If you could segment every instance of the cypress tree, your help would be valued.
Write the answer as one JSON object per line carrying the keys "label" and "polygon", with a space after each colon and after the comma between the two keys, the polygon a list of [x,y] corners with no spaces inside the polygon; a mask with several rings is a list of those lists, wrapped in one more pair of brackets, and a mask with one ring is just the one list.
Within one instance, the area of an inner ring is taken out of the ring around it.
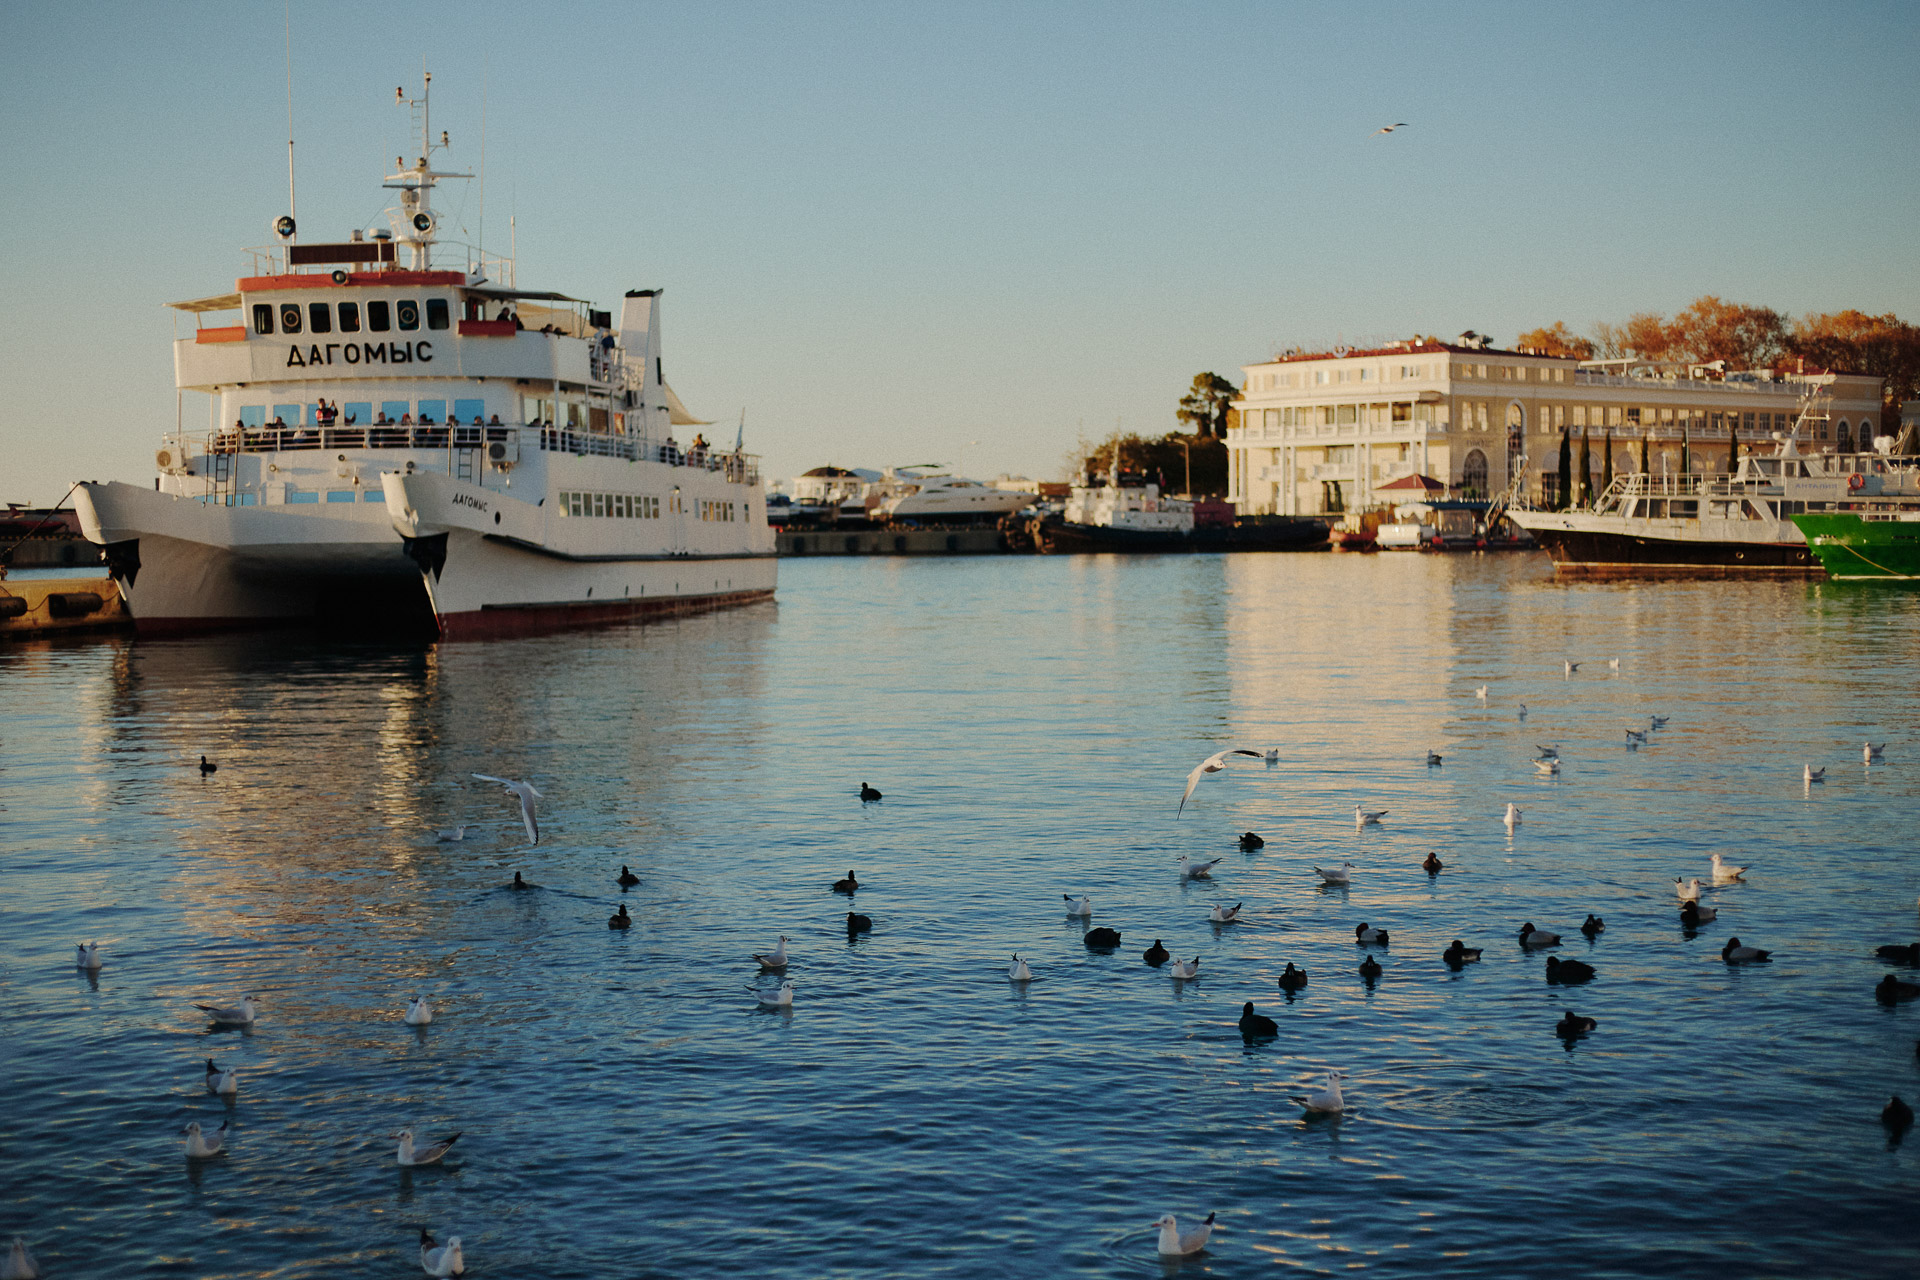
{"label": "cypress tree", "polygon": [[1684,477],[1690,470],[1690,460],[1689,439],[1687,429],[1683,423],[1680,447],[1680,472]]}
{"label": "cypress tree", "polygon": [[1590,441],[1590,428],[1586,428],[1583,433],[1579,456],[1579,506],[1584,507],[1591,506],[1593,497],[1592,490],[1592,463]]}
{"label": "cypress tree", "polygon": [[1643,434],[1639,463],[1640,472],[1644,475],[1650,475],[1649,441],[1647,437]]}
{"label": "cypress tree", "polygon": [[1737,426],[1729,425],[1729,454],[1727,466],[1727,473],[1730,477],[1738,471],[1739,444],[1737,434]]}
{"label": "cypress tree", "polygon": [[1557,474],[1557,509],[1565,510],[1572,504],[1572,464],[1570,435],[1568,429],[1563,428],[1559,452]]}
{"label": "cypress tree", "polygon": [[1610,489],[1614,480],[1614,473],[1613,448],[1610,427],[1605,434],[1602,487],[1603,493]]}

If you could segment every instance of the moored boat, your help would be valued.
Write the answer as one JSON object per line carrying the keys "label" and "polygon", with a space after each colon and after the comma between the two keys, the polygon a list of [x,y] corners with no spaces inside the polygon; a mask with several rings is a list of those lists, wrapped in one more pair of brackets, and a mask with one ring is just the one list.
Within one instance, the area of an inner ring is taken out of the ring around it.
{"label": "moored boat", "polygon": [[1791,517],[1830,578],[1843,581],[1920,581],[1920,459],[1886,459],[1881,467],[1864,471],[1837,509],[1796,513]]}
{"label": "moored boat", "polygon": [[700,427],[661,376],[660,290],[628,291],[619,314],[558,293],[517,288],[512,261],[443,238],[433,196],[440,181],[468,176],[435,170],[425,95],[409,105],[421,123],[420,155],[384,179],[399,194],[382,227],[355,229],[345,243],[303,243],[291,213],[274,222],[275,242],[229,292],[173,305],[200,325],[175,345],[176,385],[209,395],[212,417],[204,432],[179,428],[163,437],[154,486],[84,482],[74,496],[85,536],[101,545],[141,632],[307,623],[415,624],[447,636],[499,634],[722,607],[770,597],[776,567],[756,458],[740,450],[676,442],[675,427]]}

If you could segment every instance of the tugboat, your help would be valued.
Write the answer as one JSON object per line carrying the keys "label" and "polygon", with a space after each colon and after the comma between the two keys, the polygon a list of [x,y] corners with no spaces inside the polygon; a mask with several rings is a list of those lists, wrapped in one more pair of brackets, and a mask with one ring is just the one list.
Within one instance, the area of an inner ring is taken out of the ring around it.
{"label": "tugboat", "polygon": [[355,229],[343,243],[302,242],[292,212],[273,221],[274,242],[228,292],[172,305],[201,326],[175,344],[176,386],[211,397],[211,422],[163,435],[154,486],[83,482],[74,499],[85,536],[102,546],[140,632],[171,632],[283,624],[417,625],[446,637],[494,635],[727,607],[772,597],[776,562],[756,457],[695,439],[683,449],[673,429],[707,425],[688,412],[662,377],[659,289],[628,291],[618,315],[556,292],[518,289],[512,260],[447,240],[433,200],[438,183],[470,175],[435,170],[431,159],[450,144],[428,128],[430,76],[419,100],[399,99],[420,125],[419,155],[384,178],[397,197],[380,227]]}
{"label": "tugboat", "polygon": [[1123,472],[1115,464],[1099,484],[1091,474],[1071,487],[1065,507],[1056,515],[1039,516],[1028,525],[1033,545],[1040,553],[1237,551],[1310,549],[1326,543],[1330,527],[1325,521],[1311,518],[1262,518],[1236,522],[1231,504],[1203,500],[1193,501],[1163,495],[1158,481],[1143,474]]}

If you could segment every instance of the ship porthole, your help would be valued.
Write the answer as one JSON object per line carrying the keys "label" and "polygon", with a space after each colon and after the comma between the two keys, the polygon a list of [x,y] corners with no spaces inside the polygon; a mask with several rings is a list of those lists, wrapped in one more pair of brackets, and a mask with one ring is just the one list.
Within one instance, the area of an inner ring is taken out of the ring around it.
{"label": "ship porthole", "polygon": [[494,521],[497,525],[501,523],[501,512],[494,512]]}

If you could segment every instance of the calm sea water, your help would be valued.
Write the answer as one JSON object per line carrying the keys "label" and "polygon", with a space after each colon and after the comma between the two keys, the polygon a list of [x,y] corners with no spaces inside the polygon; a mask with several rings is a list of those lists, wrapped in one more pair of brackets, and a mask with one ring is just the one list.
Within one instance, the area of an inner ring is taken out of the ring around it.
{"label": "calm sea water", "polygon": [[[1313,556],[788,561],[777,605],[641,628],[504,643],[394,649],[271,636],[164,643],[105,641],[0,649],[0,983],[8,1105],[0,1122],[0,1237],[24,1233],[52,1276],[401,1276],[416,1273],[415,1230],[461,1235],[473,1276],[1143,1276],[1209,1274],[1912,1276],[1920,1139],[1892,1145],[1876,1118],[1889,1093],[1920,1094],[1920,1008],[1876,1005],[1874,945],[1920,938],[1920,595],[1797,584],[1556,585],[1541,559]],[[1721,919],[1690,939],[1678,928],[1672,882],[1719,850],[1756,866],[1747,883],[1708,894]],[[1564,993],[1514,941],[1523,920],[1566,934],[1598,980]],[[1163,1267],[1148,1223],[1165,1210],[1222,1223],[1206,1255]],[[793,1011],[757,1012],[749,954],[790,938]],[[1226,745],[1280,748],[1277,765],[1241,760],[1174,819],[1186,771]],[[472,771],[530,778],[544,791],[542,844],[529,849],[511,800]],[[399,1171],[389,1133],[464,1134],[446,1168]],[[1309,1122],[1288,1100],[1333,1067],[1349,1072],[1347,1116]],[[254,993],[263,1010],[252,1032],[214,1031],[192,1003]],[[1060,894],[1089,893],[1121,950],[1090,954]],[[853,867],[873,933],[849,942],[831,881]],[[188,1164],[180,1127],[229,1122],[229,1154]],[[1354,925],[1391,930],[1378,985],[1362,985]],[[1275,1042],[1244,1045],[1234,1020],[1248,998],[1281,1024]],[[1139,958],[1156,936],[1203,975],[1180,985]],[[207,1056],[243,1078],[231,1108],[203,1092]],[[1775,962],[1731,971],[1717,950],[1735,932]],[[1597,1017],[1599,1030],[1569,1047],[1552,1033],[1563,1008]],[[1223,858],[1212,885],[1177,879],[1179,854]],[[1351,889],[1319,889],[1311,866],[1353,860]],[[1487,955],[1456,975],[1438,957],[1455,936]],[[72,969],[74,942],[104,943],[97,983]],[[1565,771],[1545,780],[1528,763],[1536,743],[1558,744]],[[439,1009],[419,1034],[399,1019],[414,992]],[[1673,719],[1642,751],[1623,742],[1653,712]],[[1288,960],[1313,976],[1291,1002],[1274,985]],[[1244,902],[1244,924],[1209,927],[1210,902]],[[437,844],[433,826],[480,823],[466,844]],[[1037,975],[1025,990],[1003,978],[1016,951]],[[1861,763],[1866,738],[1891,740],[1884,767]],[[1575,932],[1589,911],[1609,926],[1595,945]],[[1389,816],[1357,834],[1355,803]],[[623,900],[636,927],[604,927]]]}

